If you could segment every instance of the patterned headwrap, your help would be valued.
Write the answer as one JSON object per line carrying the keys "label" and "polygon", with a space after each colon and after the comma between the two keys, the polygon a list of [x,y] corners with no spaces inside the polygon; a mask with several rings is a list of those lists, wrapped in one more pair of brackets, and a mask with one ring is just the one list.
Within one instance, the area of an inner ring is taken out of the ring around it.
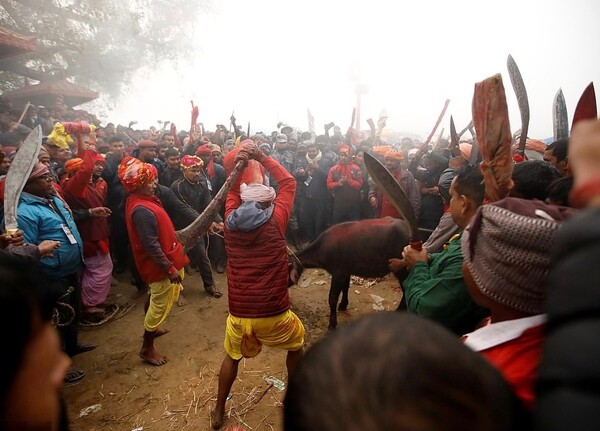
{"label": "patterned headwrap", "polygon": [[184,171],[192,167],[197,166],[201,168],[204,165],[203,160],[196,156],[185,155],[180,159],[180,163],[181,167]]}
{"label": "patterned headwrap", "polygon": [[240,187],[240,196],[243,202],[255,201],[256,202],[270,202],[275,199],[276,193],[273,187],[269,187],[262,184],[256,183],[247,184],[243,182]]}
{"label": "patterned headwrap", "polygon": [[64,168],[67,174],[70,175],[74,174],[77,170],[79,170],[83,163],[83,159],[81,158],[74,158],[69,160],[65,163]]}
{"label": "patterned headwrap", "polygon": [[32,179],[38,178],[46,174],[50,173],[48,166],[38,161],[39,162],[36,162],[29,177],[30,181]]}
{"label": "patterned headwrap", "polygon": [[384,157],[385,159],[396,160],[400,161],[404,159],[404,155],[402,151],[401,150],[391,149],[391,150],[385,153]]}
{"label": "patterned headwrap", "polygon": [[143,186],[152,182],[157,178],[157,170],[152,164],[144,163],[137,159],[132,157],[125,157],[121,162],[118,168],[118,176],[126,191],[131,193],[136,191]]}
{"label": "patterned headwrap", "polygon": [[506,198],[499,201],[481,206],[463,233],[461,246],[465,264],[468,268],[479,290],[487,297],[512,309],[531,314],[542,314],[546,293],[546,280],[550,267],[550,261],[556,233],[564,220],[575,214],[575,210],[565,207],[547,205],[539,201],[514,198]]}

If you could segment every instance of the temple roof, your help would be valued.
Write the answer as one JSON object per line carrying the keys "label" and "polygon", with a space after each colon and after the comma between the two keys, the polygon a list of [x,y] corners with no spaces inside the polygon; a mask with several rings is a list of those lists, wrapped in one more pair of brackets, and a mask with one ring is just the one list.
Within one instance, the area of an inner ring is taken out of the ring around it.
{"label": "temple roof", "polygon": [[12,101],[15,104],[23,104],[30,102],[36,105],[52,106],[56,100],[56,96],[63,96],[65,105],[73,107],[95,99],[100,95],[96,92],[69,82],[64,79],[52,81],[45,81],[35,85],[26,86],[10,92],[3,93],[2,97]]}
{"label": "temple roof", "polygon": [[34,51],[37,49],[37,39],[32,36],[26,36],[4,27],[0,27],[0,60],[12,56]]}

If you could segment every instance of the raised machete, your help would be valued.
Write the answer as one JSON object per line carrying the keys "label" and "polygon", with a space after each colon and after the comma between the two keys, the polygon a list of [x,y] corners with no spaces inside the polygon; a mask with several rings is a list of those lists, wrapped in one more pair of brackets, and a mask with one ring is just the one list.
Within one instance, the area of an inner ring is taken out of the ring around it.
{"label": "raised machete", "polygon": [[407,223],[409,227],[410,243],[411,247],[420,250],[423,242],[419,240],[419,235],[418,224],[413,210],[409,200],[406,194],[394,177],[384,165],[380,161],[370,154],[365,152],[364,155],[364,161],[368,171],[374,181],[387,197]]}
{"label": "raised machete", "polygon": [[449,149],[453,157],[460,155],[459,138],[458,134],[457,133],[454,121],[452,115],[450,118],[450,145]]}
{"label": "raised machete", "polygon": [[582,120],[587,119],[597,119],[597,109],[595,93],[593,82],[591,82],[586,88],[582,94],[577,104],[574,114],[572,122],[571,129],[572,130],[576,123]]}
{"label": "raised machete", "polygon": [[517,65],[512,56],[509,53],[507,60],[507,65],[511,82],[516,95],[521,117],[521,132],[519,140],[518,153],[524,157],[530,117],[529,105],[527,93],[521,74]]}
{"label": "raised machete", "polygon": [[555,96],[553,103],[553,108],[552,112],[553,116],[553,136],[555,141],[561,139],[565,139],[569,137],[569,130],[567,109],[565,99],[563,94],[562,89],[559,89]]}
{"label": "raised machete", "polygon": [[5,228],[7,233],[12,234],[16,233],[18,229],[17,218],[17,209],[20,195],[29,178],[34,166],[38,160],[38,155],[41,147],[42,137],[41,127],[39,126],[32,130],[25,140],[20,146],[13,160],[6,176],[4,199],[4,208]]}

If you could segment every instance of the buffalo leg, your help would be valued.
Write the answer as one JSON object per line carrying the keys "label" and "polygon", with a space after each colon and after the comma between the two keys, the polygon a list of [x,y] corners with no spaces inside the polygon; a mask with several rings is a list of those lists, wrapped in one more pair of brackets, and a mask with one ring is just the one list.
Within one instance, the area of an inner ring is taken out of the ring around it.
{"label": "buffalo leg", "polygon": [[[336,309],[340,294],[345,288],[346,301],[344,307],[347,307],[348,302],[347,297],[347,293],[349,282],[349,277],[332,275],[332,280],[330,289],[329,294],[330,318],[329,329],[335,329],[337,325],[337,313]],[[340,308],[341,306],[344,304],[340,304]],[[347,308],[343,308],[344,310]]]}
{"label": "buffalo leg", "polygon": [[338,311],[346,311],[348,307],[349,301],[348,296],[350,281],[350,276],[345,276],[340,283],[341,284],[341,288],[342,298],[338,308]]}

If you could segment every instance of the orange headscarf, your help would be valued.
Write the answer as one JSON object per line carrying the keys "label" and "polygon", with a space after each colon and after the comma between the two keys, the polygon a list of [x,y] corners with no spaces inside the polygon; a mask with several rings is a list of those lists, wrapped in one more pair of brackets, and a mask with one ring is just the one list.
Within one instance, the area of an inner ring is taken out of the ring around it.
{"label": "orange headscarf", "polygon": [[73,175],[77,170],[79,170],[83,163],[83,159],[81,158],[74,158],[69,160],[65,163],[64,168],[66,172],[69,176]]}
{"label": "orange headscarf", "polygon": [[384,158],[387,159],[396,160],[400,161],[404,159],[404,156],[402,151],[401,150],[397,150],[391,149],[385,153]]}
{"label": "orange headscarf", "polygon": [[152,164],[144,163],[137,159],[132,157],[125,157],[121,162],[118,168],[118,176],[126,191],[130,192],[134,192],[138,190],[143,186],[149,184],[155,180],[157,176],[157,170]]}

